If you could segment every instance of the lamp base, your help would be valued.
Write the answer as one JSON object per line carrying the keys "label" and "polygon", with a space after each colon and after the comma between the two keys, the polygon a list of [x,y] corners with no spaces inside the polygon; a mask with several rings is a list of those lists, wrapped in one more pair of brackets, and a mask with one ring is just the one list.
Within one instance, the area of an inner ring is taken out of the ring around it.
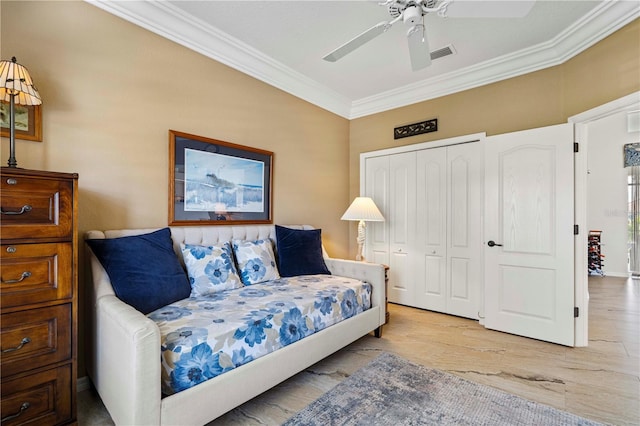
{"label": "lamp base", "polygon": [[365,240],[365,229],[366,225],[365,221],[361,220],[360,219],[358,226],[358,234],[357,239],[358,251],[356,256],[356,260],[359,261],[364,261],[365,259],[364,254],[363,256],[363,251]]}
{"label": "lamp base", "polygon": [[15,155],[15,95],[10,95],[10,153],[8,161],[8,166],[12,168],[17,168],[17,161]]}

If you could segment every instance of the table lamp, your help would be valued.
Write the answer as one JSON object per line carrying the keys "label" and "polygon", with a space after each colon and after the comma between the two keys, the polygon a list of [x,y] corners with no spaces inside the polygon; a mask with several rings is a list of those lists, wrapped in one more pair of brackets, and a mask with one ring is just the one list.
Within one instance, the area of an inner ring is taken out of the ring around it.
{"label": "table lamp", "polygon": [[39,94],[26,68],[16,62],[16,58],[14,57],[10,60],[4,60],[0,61],[0,100],[9,102],[10,106],[9,120],[10,134],[10,154],[8,162],[8,166],[13,168],[17,167],[17,162],[15,156],[15,105],[40,105],[42,102]]}
{"label": "table lamp", "polygon": [[355,259],[359,261],[364,261],[363,250],[365,242],[365,233],[366,221],[384,221],[385,219],[371,198],[367,197],[356,197],[352,203],[340,219],[343,220],[358,221],[358,235],[357,237],[358,251]]}

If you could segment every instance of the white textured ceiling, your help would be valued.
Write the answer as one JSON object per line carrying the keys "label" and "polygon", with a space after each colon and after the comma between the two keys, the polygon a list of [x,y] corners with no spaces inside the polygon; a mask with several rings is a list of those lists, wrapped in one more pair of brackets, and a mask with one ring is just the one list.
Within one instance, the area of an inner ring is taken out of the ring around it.
{"label": "white textured ceiling", "polygon": [[[415,72],[411,71],[405,34],[407,28],[401,23],[333,64],[321,59],[325,54],[379,22],[390,20],[387,9],[374,1],[272,1],[134,1],[88,0],[92,4],[328,110],[348,118],[354,118],[445,95],[562,63],[640,16],[640,3],[636,0],[611,1],[539,0],[524,18],[444,18],[430,13],[424,18],[431,50],[452,45],[456,54],[432,61],[431,67]],[[474,0],[474,3],[490,3],[494,11],[517,0],[490,1]],[[463,0],[454,0],[461,8],[464,4]]]}

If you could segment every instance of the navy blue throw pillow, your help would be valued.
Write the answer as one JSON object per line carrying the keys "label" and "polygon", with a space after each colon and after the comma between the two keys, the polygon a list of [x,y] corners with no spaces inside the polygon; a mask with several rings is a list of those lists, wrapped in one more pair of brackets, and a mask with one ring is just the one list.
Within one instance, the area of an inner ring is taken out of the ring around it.
{"label": "navy blue throw pillow", "polygon": [[157,309],[190,296],[191,288],[187,276],[180,263],[173,249],[170,228],[166,228],[147,234],[109,239],[90,239],[86,241],[108,274],[116,296],[145,315]]}
{"label": "navy blue throw pillow", "polygon": [[303,275],[324,274],[331,274],[325,264],[323,256],[320,229],[308,230],[298,230],[275,225],[276,235],[278,259],[278,269],[282,277],[287,277]]}

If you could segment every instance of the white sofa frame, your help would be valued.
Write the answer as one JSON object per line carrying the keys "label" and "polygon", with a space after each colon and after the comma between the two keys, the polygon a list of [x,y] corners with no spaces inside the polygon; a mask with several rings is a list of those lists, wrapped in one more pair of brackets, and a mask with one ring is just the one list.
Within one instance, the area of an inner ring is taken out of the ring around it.
{"label": "white sofa frame", "polygon": [[[106,272],[87,245],[87,254],[90,261],[92,284],[87,291],[87,372],[114,422],[119,425],[192,425],[205,424],[258,395],[372,331],[379,337],[385,320],[385,274],[383,265],[331,258],[325,255],[325,261],[332,274],[366,281],[373,286],[371,309],[219,376],[173,395],[161,398],[160,331],[154,322],[116,297]],[[171,227],[174,249],[181,259],[179,243],[210,244],[237,239],[251,240],[269,238],[275,242],[275,227],[271,225],[248,225],[244,226],[211,226]],[[101,231],[89,231],[84,235],[87,239],[112,238],[153,232],[156,228]],[[290,227],[300,229],[314,229],[306,225]]]}

